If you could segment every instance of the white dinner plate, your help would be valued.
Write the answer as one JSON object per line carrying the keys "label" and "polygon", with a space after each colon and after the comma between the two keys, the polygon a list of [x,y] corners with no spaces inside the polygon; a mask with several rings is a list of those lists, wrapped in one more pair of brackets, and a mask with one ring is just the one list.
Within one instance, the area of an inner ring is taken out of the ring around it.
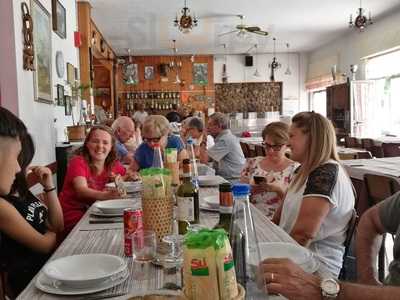
{"label": "white dinner plate", "polygon": [[57,286],[54,286],[52,280],[47,277],[43,272],[40,272],[36,280],[36,287],[44,292],[52,294],[63,295],[76,295],[89,294],[99,292],[113,287],[122,283],[129,277],[129,272],[127,268],[118,276],[113,279],[106,280],[100,284],[89,287],[85,287],[81,288],[77,287],[71,287],[67,285],[61,284]]}
{"label": "white dinner plate", "polygon": [[203,201],[208,204],[208,206],[212,207],[220,209],[219,208],[219,204],[220,206],[219,199],[219,195],[210,195],[212,196],[207,196],[203,198]]}
{"label": "white dinner plate", "polygon": [[108,213],[104,213],[100,210],[94,205],[93,205],[90,210],[90,214],[97,216],[104,217],[114,217],[123,216],[123,211],[122,213],[112,214]]}
{"label": "white dinner plate", "polygon": [[[288,258],[301,267],[304,271],[309,273],[313,273],[318,270],[319,264],[315,257],[310,250],[298,245],[290,243],[280,242],[265,242],[259,244],[261,259],[262,260],[269,258]],[[250,261],[250,264],[254,266],[256,264]]]}
{"label": "white dinner plate", "polygon": [[198,178],[200,187],[201,186],[217,186],[222,183],[227,182],[223,177],[216,175],[205,175],[203,176],[199,176]]}
{"label": "white dinner plate", "polygon": [[112,277],[120,273],[126,269],[127,265],[124,259],[118,256],[98,253],[96,254],[82,254],[63,257],[52,261],[46,264],[43,268],[43,272],[46,276],[48,278],[55,281],[59,281],[63,286],[67,286],[72,288],[87,287],[91,285],[95,285],[100,282]]}
{"label": "white dinner plate", "polygon": [[[132,193],[139,192],[143,190],[143,186],[142,181],[123,181],[123,184],[125,188],[127,193]],[[107,183],[105,186],[109,188],[114,188],[116,187],[114,182],[109,182],[111,183]]]}
{"label": "white dinner plate", "polygon": [[105,214],[118,214],[122,215],[125,208],[138,208],[140,205],[138,199],[129,198],[131,199],[114,199],[102,201],[99,201],[93,204],[98,210]]}

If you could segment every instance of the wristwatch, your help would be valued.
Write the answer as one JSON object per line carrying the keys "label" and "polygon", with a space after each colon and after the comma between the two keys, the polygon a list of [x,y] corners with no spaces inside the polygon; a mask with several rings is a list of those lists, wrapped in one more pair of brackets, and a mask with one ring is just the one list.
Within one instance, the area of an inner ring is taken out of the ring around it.
{"label": "wristwatch", "polygon": [[331,278],[326,278],[321,281],[320,286],[322,295],[322,299],[327,300],[332,300],[336,299],[338,295],[340,290],[340,286],[338,282],[335,279]]}

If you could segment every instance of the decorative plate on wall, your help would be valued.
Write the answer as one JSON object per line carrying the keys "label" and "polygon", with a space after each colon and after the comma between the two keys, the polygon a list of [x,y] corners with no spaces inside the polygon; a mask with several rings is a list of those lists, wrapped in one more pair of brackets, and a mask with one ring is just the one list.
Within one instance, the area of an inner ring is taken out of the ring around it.
{"label": "decorative plate on wall", "polygon": [[56,71],[59,78],[63,78],[65,70],[65,66],[64,62],[63,53],[61,51],[57,51],[56,54]]}

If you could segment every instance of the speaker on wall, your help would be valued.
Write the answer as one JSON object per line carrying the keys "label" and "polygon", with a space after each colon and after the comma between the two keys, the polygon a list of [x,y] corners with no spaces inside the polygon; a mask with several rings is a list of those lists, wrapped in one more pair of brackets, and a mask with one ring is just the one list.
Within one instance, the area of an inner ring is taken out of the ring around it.
{"label": "speaker on wall", "polygon": [[253,66],[253,56],[247,55],[245,57],[245,65],[246,67],[250,67]]}

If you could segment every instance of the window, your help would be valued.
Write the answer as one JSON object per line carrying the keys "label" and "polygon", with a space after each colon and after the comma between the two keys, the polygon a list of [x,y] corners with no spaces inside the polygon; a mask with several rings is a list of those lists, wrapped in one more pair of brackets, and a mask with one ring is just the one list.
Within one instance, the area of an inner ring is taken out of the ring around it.
{"label": "window", "polygon": [[324,116],[326,117],[327,113],[327,107],[326,90],[324,89],[325,90],[315,91],[311,93],[310,110],[319,113]]}
{"label": "window", "polygon": [[368,59],[366,65],[366,79],[374,81],[376,89],[376,100],[374,113],[375,117],[374,124],[371,125],[380,129],[377,133],[380,135],[392,134],[400,136],[400,66],[400,50]]}

